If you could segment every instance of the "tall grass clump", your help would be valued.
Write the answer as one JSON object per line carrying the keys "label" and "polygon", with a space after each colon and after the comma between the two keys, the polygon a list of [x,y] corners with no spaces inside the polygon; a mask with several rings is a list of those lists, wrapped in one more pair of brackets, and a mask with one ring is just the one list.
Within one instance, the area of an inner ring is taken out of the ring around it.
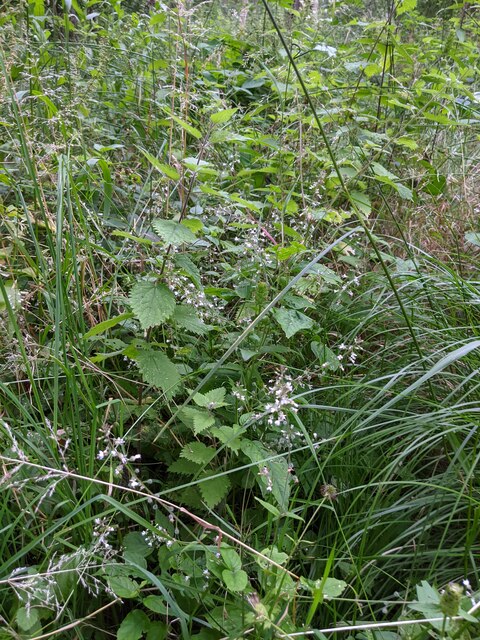
{"label": "tall grass clump", "polygon": [[364,9],[348,0],[324,7],[317,3],[90,2],[7,2],[0,19],[0,232],[0,487],[0,638],[156,639],[285,638],[474,638],[478,636],[480,527],[478,414],[480,351],[476,178],[478,171],[477,23],[475,9],[466,4],[431,19],[411,0]]}

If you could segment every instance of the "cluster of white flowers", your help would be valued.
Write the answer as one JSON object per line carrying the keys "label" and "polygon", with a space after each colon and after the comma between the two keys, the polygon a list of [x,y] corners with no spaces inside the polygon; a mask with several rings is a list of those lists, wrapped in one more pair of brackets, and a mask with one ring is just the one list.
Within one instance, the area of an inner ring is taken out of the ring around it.
{"label": "cluster of white flowers", "polygon": [[216,309],[214,303],[208,299],[206,295],[202,289],[196,287],[195,285],[187,276],[180,274],[173,269],[166,275],[166,283],[170,290],[175,296],[177,302],[193,306],[196,312],[201,319],[205,321],[209,318]]}
{"label": "cluster of white flowers", "polygon": [[117,528],[111,524],[111,521],[104,518],[96,518],[94,521],[95,526],[93,531],[94,545],[94,551],[101,552],[104,557],[105,553],[109,555],[113,554],[113,548],[109,541],[109,537]]}
{"label": "cluster of white flowers", "polygon": [[[125,453],[126,440],[122,437],[115,437],[111,432],[112,427],[106,423],[101,430],[101,434],[97,440],[100,448],[97,453],[97,459],[101,461],[109,461],[115,464],[114,475],[120,477],[129,463],[133,463],[138,461],[142,458],[140,454],[136,454],[129,456]],[[135,469],[129,480],[129,487],[134,488],[141,486],[141,484],[137,477],[138,469]]]}
{"label": "cluster of white flowers", "polygon": [[165,544],[169,547],[172,546],[175,541],[172,537],[167,531],[167,530],[160,526],[155,525],[155,531],[147,530],[143,530],[141,534],[147,545],[152,548],[161,545]]}

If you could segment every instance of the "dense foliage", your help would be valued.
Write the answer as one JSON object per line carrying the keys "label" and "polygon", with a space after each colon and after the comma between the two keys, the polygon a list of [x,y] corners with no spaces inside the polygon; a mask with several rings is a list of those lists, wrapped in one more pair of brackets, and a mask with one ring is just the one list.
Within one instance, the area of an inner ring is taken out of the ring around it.
{"label": "dense foliage", "polygon": [[275,1],[212,2],[116,0],[6,1],[0,16],[0,457],[3,473],[0,500],[0,638],[156,639],[285,638],[478,638],[480,529],[479,436],[480,301],[478,203],[480,113],[478,12],[470,4],[418,3],[414,0],[369,5],[349,0],[334,3]]}

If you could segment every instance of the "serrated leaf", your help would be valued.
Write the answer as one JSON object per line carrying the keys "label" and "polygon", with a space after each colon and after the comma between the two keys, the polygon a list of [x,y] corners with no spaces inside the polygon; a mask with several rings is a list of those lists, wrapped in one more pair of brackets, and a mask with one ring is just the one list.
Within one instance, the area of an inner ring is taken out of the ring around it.
{"label": "serrated leaf", "polygon": [[162,163],[154,156],[145,150],[140,148],[140,150],[153,166],[160,172],[169,178],[173,180],[180,180],[180,175],[174,168],[167,164]]}
{"label": "serrated leaf", "polygon": [[223,387],[218,387],[220,388],[213,389],[205,393],[197,393],[193,399],[195,403],[199,406],[204,407],[209,409],[213,409],[221,407],[228,406],[228,403],[224,402],[226,391]]}
{"label": "serrated leaf", "polygon": [[186,406],[179,413],[179,417],[185,425],[192,429],[196,435],[206,430],[215,424],[215,419],[213,415],[207,411],[202,411],[202,410]]}
{"label": "serrated leaf", "polygon": [[152,222],[152,226],[158,235],[168,244],[176,246],[186,243],[191,243],[196,241],[196,237],[188,227],[172,220],[157,219]]}
{"label": "serrated leaf", "polygon": [[178,254],[174,258],[176,267],[183,271],[185,275],[186,275],[190,278],[197,288],[201,288],[201,277],[200,272],[198,268],[188,255],[184,254]]}
{"label": "serrated leaf", "polygon": [[117,640],[139,640],[150,627],[150,621],[146,613],[138,609],[136,609],[127,614],[127,615],[123,620],[117,632]]}
{"label": "serrated leaf", "polygon": [[188,305],[177,305],[172,318],[177,325],[196,335],[203,335],[209,332],[213,328],[204,323],[197,315],[192,306]]}
{"label": "serrated leaf", "polygon": [[150,349],[143,349],[136,353],[134,358],[145,382],[161,389],[167,396],[171,396],[175,392],[181,381],[181,378],[176,367],[163,352]]}
{"label": "serrated leaf", "polygon": [[108,579],[108,584],[111,589],[118,597],[123,598],[133,598],[137,597],[140,591],[139,584],[130,578],[126,576],[110,576]]}
{"label": "serrated leaf", "polygon": [[168,469],[169,473],[174,473],[191,476],[196,474],[200,469],[201,465],[195,463],[189,460],[183,459],[178,459],[171,464]]}
{"label": "serrated leaf", "polygon": [[213,114],[211,114],[210,119],[213,123],[219,124],[224,123],[230,120],[234,114],[238,111],[238,108],[227,109],[221,110]]}
{"label": "serrated leaf", "polygon": [[199,483],[198,487],[202,496],[202,498],[209,508],[212,509],[218,504],[227,496],[231,486],[230,481],[227,476],[221,476],[221,477],[208,480]]}
{"label": "serrated leaf", "polygon": [[39,623],[39,615],[37,610],[33,607],[25,608],[27,607],[20,607],[17,611],[15,618],[18,626],[21,630],[26,632]]}
{"label": "serrated leaf", "polygon": [[133,311],[139,320],[143,330],[159,325],[167,320],[173,313],[175,309],[175,297],[165,285],[159,283],[147,281],[140,281],[135,284],[130,293],[129,301]]}
{"label": "serrated leaf", "polygon": [[214,458],[216,454],[216,450],[210,447],[207,447],[204,443],[198,442],[191,442],[184,446],[180,453],[180,457],[191,461],[200,464],[207,464]]}
{"label": "serrated leaf", "polygon": [[240,450],[242,441],[241,435],[244,431],[244,429],[238,425],[234,425],[233,427],[224,426],[212,428],[210,433],[215,437],[219,439],[221,443],[231,450],[236,453]]}
{"label": "serrated leaf", "polygon": [[273,314],[275,319],[283,330],[288,339],[300,331],[309,329],[313,327],[313,320],[304,314],[296,310],[282,308],[274,310]]}
{"label": "serrated leaf", "polygon": [[233,592],[238,592],[243,591],[247,587],[248,583],[248,576],[246,572],[242,570],[232,571],[227,569],[222,571],[222,577],[225,584],[228,589]]}

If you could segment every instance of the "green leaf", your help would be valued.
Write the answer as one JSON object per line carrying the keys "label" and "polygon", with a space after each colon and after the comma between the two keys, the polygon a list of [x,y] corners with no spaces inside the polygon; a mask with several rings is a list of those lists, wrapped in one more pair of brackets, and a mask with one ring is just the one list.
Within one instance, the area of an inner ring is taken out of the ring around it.
{"label": "green leaf", "polygon": [[224,426],[211,428],[210,433],[229,449],[236,453],[240,450],[242,441],[241,435],[243,434],[244,428],[238,425],[234,425],[233,427]]}
{"label": "green leaf", "polygon": [[198,442],[192,442],[185,445],[180,453],[180,458],[185,458],[193,462],[200,464],[207,464],[214,458],[216,454],[216,450],[210,447],[207,447],[204,443]]}
{"label": "green leaf", "polygon": [[290,338],[298,332],[303,330],[313,328],[313,320],[304,314],[296,310],[293,310],[282,308],[273,311],[274,317],[285,333],[286,337]]}
{"label": "green leaf", "polygon": [[139,584],[130,578],[126,576],[110,576],[108,579],[108,584],[111,589],[118,597],[123,598],[134,598],[138,596],[140,592],[140,588]]}
{"label": "green leaf", "polygon": [[127,312],[114,317],[99,323],[94,326],[84,335],[84,339],[88,339],[97,335],[104,333],[109,329],[112,328],[127,319],[131,318],[135,315],[131,312]]}
{"label": "green leaf", "polygon": [[202,221],[196,218],[186,218],[182,220],[182,224],[192,231],[195,234],[203,230],[203,225]]}
{"label": "green leaf", "polygon": [[21,630],[26,632],[39,623],[39,615],[37,610],[33,607],[25,608],[27,607],[20,607],[17,611],[15,616],[17,625]]}
{"label": "green leaf", "polygon": [[221,553],[222,559],[228,569],[232,571],[237,571],[241,569],[242,564],[241,559],[238,553],[233,549],[229,547],[221,547]]}
{"label": "green leaf", "polygon": [[142,603],[145,607],[154,612],[161,615],[168,615],[168,609],[162,596],[154,595],[150,595],[143,599]]}
{"label": "green leaf", "polygon": [[222,571],[222,577],[225,584],[228,589],[233,592],[239,592],[245,590],[248,584],[248,576],[246,572],[242,570],[232,571],[227,569]]}
{"label": "green leaf", "polygon": [[165,640],[168,635],[168,626],[164,622],[158,621],[152,621],[149,628],[147,633],[146,640]]}
{"label": "green leaf", "polygon": [[180,118],[172,114],[169,114],[172,119],[178,124],[188,133],[197,139],[201,139],[202,135],[200,131],[188,123]]}
{"label": "green leaf", "polygon": [[140,564],[139,559],[145,558],[152,553],[152,548],[149,546],[140,532],[137,531],[131,532],[126,535],[123,540],[124,552],[124,557],[127,561],[129,559],[138,564]]}
{"label": "green leaf", "polygon": [[130,293],[129,301],[133,311],[139,320],[141,325],[144,330],[161,324],[169,318],[173,313],[175,309],[175,297],[165,285],[149,281],[140,281],[135,284]]}
{"label": "green leaf", "polygon": [[127,615],[123,620],[117,632],[117,640],[139,640],[145,632],[147,632],[150,626],[150,621],[146,613],[138,609],[136,609],[127,614]]}
{"label": "green leaf", "polygon": [[291,474],[286,460],[282,459],[268,460],[272,457],[273,453],[264,447],[260,442],[248,440],[244,440],[241,447],[242,451],[251,461],[259,464],[260,468],[260,472],[257,477],[260,485],[265,493],[274,497],[280,507],[281,511],[285,513],[288,511],[288,502],[290,494],[290,488]]}
{"label": "green leaf", "polygon": [[400,1],[396,7],[396,12],[397,16],[402,14],[406,12],[412,11],[416,8],[417,2],[417,0],[400,0]]}
{"label": "green leaf", "polygon": [[417,596],[418,601],[422,603],[439,604],[440,600],[440,596],[437,590],[430,585],[427,581],[423,580],[416,588]]}
{"label": "green leaf", "polygon": [[203,335],[209,332],[213,328],[210,326],[205,324],[197,315],[193,307],[189,305],[177,305],[172,318],[177,325],[194,334],[199,335]]}
{"label": "green leaf", "polygon": [[186,243],[192,243],[196,241],[196,237],[188,227],[172,220],[157,219],[152,222],[152,226],[154,229],[162,238],[166,243],[176,246]]}
{"label": "green leaf", "polygon": [[176,367],[163,352],[150,349],[138,350],[134,358],[145,382],[161,389],[167,396],[171,396],[177,389],[181,381],[181,378]]}
{"label": "green leaf", "polygon": [[188,276],[197,288],[201,288],[201,277],[200,272],[198,268],[188,255],[184,254],[177,254],[174,259],[176,267],[181,270],[184,274]]}
{"label": "green leaf", "polygon": [[411,138],[404,136],[400,136],[400,137],[393,140],[394,143],[401,146],[404,146],[412,150],[418,149],[418,145],[416,141]]}
{"label": "green leaf", "polygon": [[211,115],[210,119],[213,123],[220,124],[224,123],[230,120],[234,114],[238,111],[238,108],[233,108],[229,109],[225,109],[217,112]]}
{"label": "green leaf", "polygon": [[215,419],[213,415],[207,411],[196,409],[197,408],[187,406],[179,411],[179,417],[185,425],[192,429],[196,435],[215,425]]}
{"label": "green leaf", "polygon": [[465,241],[470,243],[478,247],[480,247],[480,233],[476,232],[469,232],[465,234]]}
{"label": "green leaf", "polygon": [[201,465],[185,459],[179,459],[170,464],[168,471],[171,473],[176,473],[182,475],[186,475],[191,476],[196,474],[200,469]]}
{"label": "green leaf", "polygon": [[228,403],[224,402],[226,391],[223,387],[220,387],[209,391],[204,394],[200,393],[196,394],[193,399],[196,404],[201,407],[204,407],[209,409],[213,409],[221,407],[228,406]]}
{"label": "green leaf", "polygon": [[328,364],[328,368],[333,371],[337,371],[340,366],[340,363],[334,352],[321,342],[317,341],[313,341],[309,344],[313,353],[318,359],[320,365]]}
{"label": "green leaf", "polygon": [[317,595],[320,593],[324,598],[332,598],[339,597],[343,592],[347,588],[348,584],[342,580],[327,577],[326,579],[311,580],[301,577],[301,584],[307,588],[313,593]]}
{"label": "green leaf", "polygon": [[157,170],[169,178],[173,180],[180,180],[180,174],[172,167],[170,165],[161,163],[157,158],[142,148],[138,148],[142,153]]}
{"label": "green leaf", "polygon": [[[272,546],[266,548],[261,551],[261,554],[276,563],[283,566],[289,559],[289,554],[282,552],[280,552],[276,546]],[[260,557],[256,557],[256,562],[262,567],[266,569],[272,566],[267,561]]]}
{"label": "green leaf", "polygon": [[228,494],[231,487],[231,483],[227,476],[222,476],[217,478],[215,477],[209,480],[203,481],[198,485],[202,498],[209,508],[212,509],[224,499]]}
{"label": "green leaf", "polygon": [[348,586],[345,581],[334,578],[329,577],[324,580],[323,586],[323,594],[325,598],[332,598],[339,597]]}
{"label": "green leaf", "polygon": [[350,198],[352,202],[361,213],[368,217],[371,212],[371,202],[369,196],[365,192],[355,191],[351,191],[350,194]]}

